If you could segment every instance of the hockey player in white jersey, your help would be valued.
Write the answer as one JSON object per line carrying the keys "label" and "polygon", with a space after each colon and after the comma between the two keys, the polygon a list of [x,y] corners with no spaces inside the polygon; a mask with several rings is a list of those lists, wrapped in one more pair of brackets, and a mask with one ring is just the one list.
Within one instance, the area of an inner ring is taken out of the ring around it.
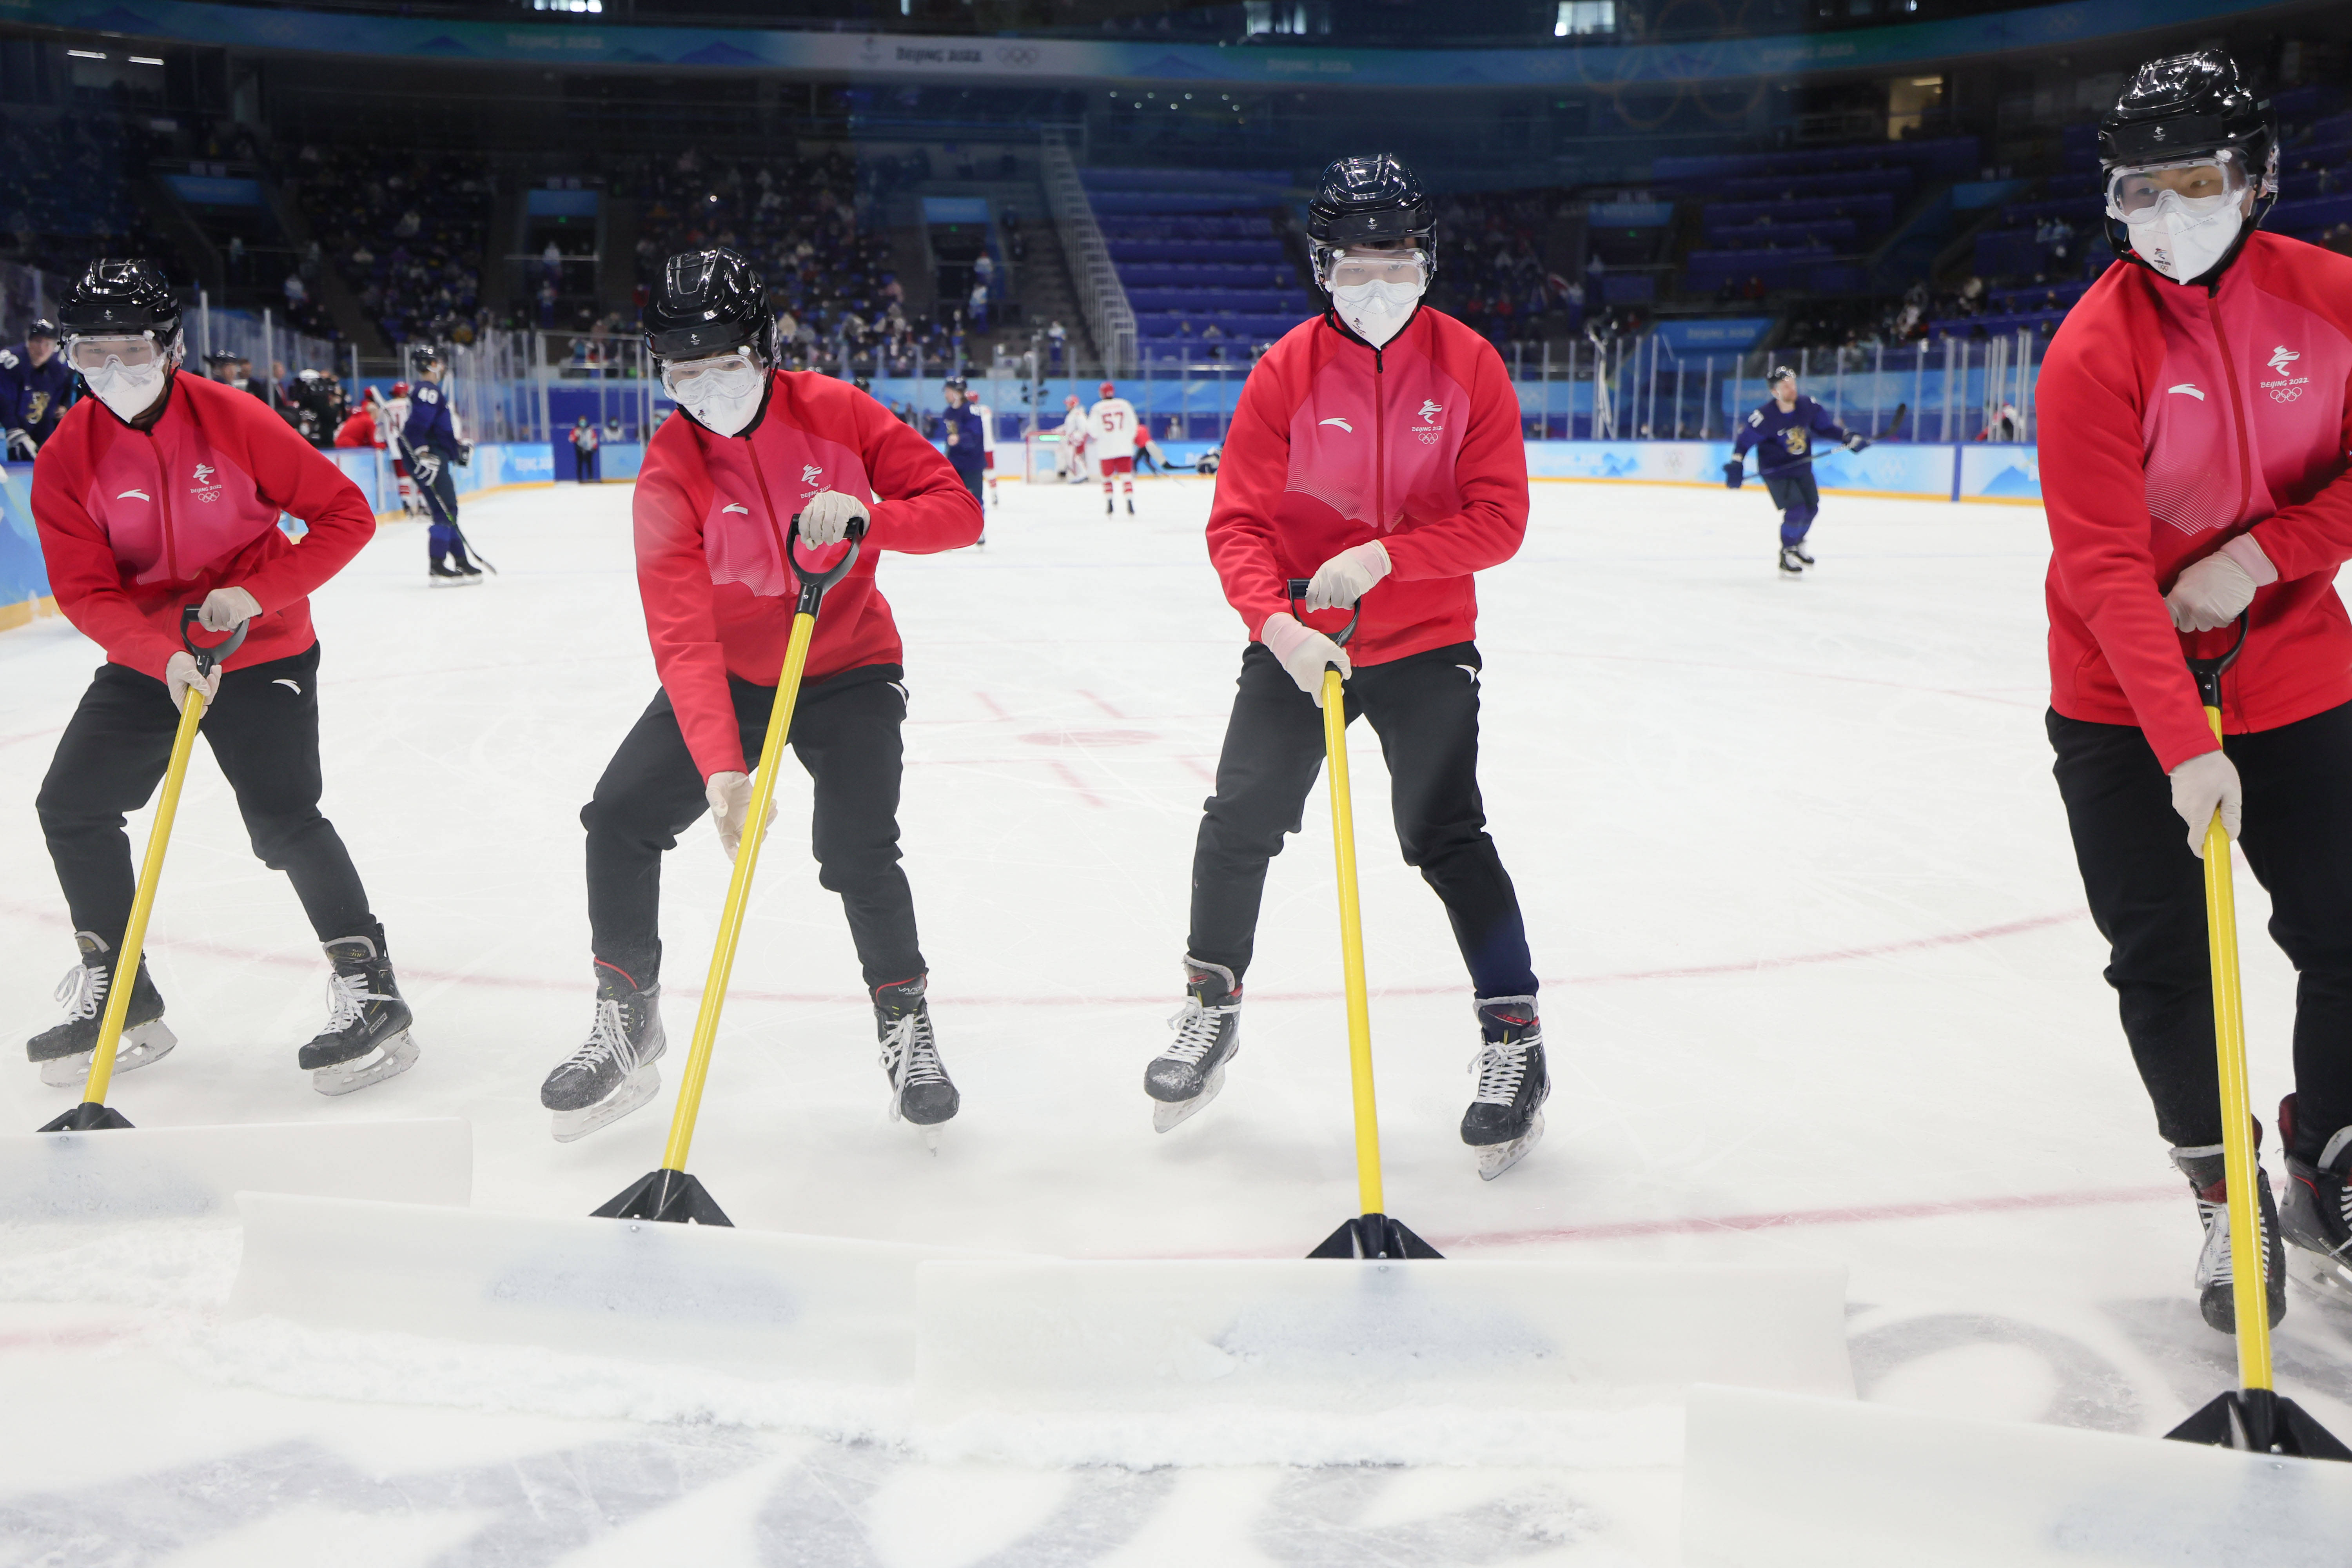
{"label": "hockey player in white jersey", "polygon": [[1060,429],[1063,475],[1066,482],[1075,483],[1083,482],[1087,477],[1086,452],[1088,426],[1087,415],[1076,395],[1066,396],[1066,416]]}
{"label": "hockey player in white jersey", "polygon": [[1133,494],[1133,454],[1138,416],[1129,402],[1118,396],[1114,383],[1106,380],[1099,386],[1099,399],[1087,412],[1088,445],[1095,450],[1097,466],[1103,478],[1107,516],[1115,512],[1113,483],[1123,485],[1129,515],[1135,515]]}
{"label": "hockey player in white jersey", "polygon": [[[992,510],[998,504],[996,451],[996,438],[993,409],[989,405],[974,398],[971,405],[979,419],[982,432],[985,489],[985,507]],[[981,543],[985,544],[984,532]]]}

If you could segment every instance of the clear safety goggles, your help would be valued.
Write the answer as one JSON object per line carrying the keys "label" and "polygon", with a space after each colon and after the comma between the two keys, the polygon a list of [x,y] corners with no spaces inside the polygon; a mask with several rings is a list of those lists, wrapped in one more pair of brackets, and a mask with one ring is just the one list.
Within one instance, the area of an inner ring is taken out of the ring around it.
{"label": "clear safety goggles", "polygon": [[104,336],[78,336],[68,339],[66,351],[69,364],[79,372],[94,372],[101,369],[111,360],[129,369],[140,369],[161,363],[167,356],[170,345],[159,343],[151,331],[133,335]]}
{"label": "clear safety goggles", "polygon": [[730,353],[691,360],[666,362],[662,373],[662,384],[672,398],[684,403],[691,398],[722,397],[738,398],[748,395],[758,387],[764,369],[752,356],[740,353]]}
{"label": "clear safety goggles", "polygon": [[2227,149],[2180,159],[2111,171],[2105,191],[2107,216],[2126,222],[2150,217],[2165,206],[2168,195],[2172,198],[2171,205],[2185,216],[2205,217],[2242,198],[2252,183],[2244,160],[2235,150]]}
{"label": "clear safety goggles", "polygon": [[1416,247],[1394,250],[1360,249],[1353,251],[1339,249],[1327,252],[1324,262],[1325,287],[1328,289],[1379,283],[1417,288],[1425,285],[1429,275],[1429,259],[1425,251]]}

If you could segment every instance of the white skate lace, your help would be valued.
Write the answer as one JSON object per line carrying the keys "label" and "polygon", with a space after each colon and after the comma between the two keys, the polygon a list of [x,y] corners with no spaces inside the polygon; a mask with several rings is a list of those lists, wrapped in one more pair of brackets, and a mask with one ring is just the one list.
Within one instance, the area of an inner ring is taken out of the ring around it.
{"label": "white skate lace", "polygon": [[1160,1059],[1175,1061],[1187,1066],[1197,1066],[1219,1038],[1223,1021],[1238,1010],[1232,1005],[1211,1007],[1204,1005],[1197,995],[1189,994],[1183,1005],[1166,1022],[1177,1031],[1177,1039]]}
{"label": "white skate lace", "polygon": [[371,1001],[388,1001],[394,998],[369,991],[364,974],[347,974],[338,972],[329,976],[328,992],[331,1012],[324,1032],[338,1035],[362,1020],[364,1016],[364,1004]]}
{"label": "white skate lace", "polygon": [[62,979],[53,994],[55,1000],[68,1009],[68,1021],[78,1021],[95,1016],[99,1012],[109,989],[111,972],[77,963]]}
{"label": "white skate lace", "polygon": [[560,1070],[592,1071],[606,1060],[623,1058],[628,1055],[627,1027],[621,1001],[616,998],[601,998],[597,1004],[596,1017],[588,1040],[563,1063]]}
{"label": "white skate lace", "polygon": [[[2200,1289],[2212,1285],[2231,1283],[2232,1279],[2232,1250],[2229,1213],[2226,1197],[2216,1203],[2200,1196],[2197,1199],[2200,1215],[2206,1227],[2206,1242],[2200,1252],[2195,1284]],[[2257,1217],[2261,1228],[2268,1233],[2267,1216]]]}
{"label": "white skate lace", "polygon": [[908,1087],[950,1082],[939,1056],[927,1011],[919,1007],[899,1016],[884,1039],[878,1063],[887,1070],[893,1090],[889,1111],[893,1121],[901,1119],[904,1096]]}
{"label": "white skate lace", "polygon": [[1541,1041],[1539,1036],[1531,1035],[1516,1041],[1483,1041],[1468,1064],[1468,1069],[1478,1075],[1478,1083],[1473,1103],[1513,1105],[1526,1074],[1529,1049]]}

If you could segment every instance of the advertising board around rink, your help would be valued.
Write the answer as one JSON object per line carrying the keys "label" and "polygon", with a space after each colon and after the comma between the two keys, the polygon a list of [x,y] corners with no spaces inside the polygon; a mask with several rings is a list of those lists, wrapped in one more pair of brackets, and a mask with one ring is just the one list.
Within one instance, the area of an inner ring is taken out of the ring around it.
{"label": "advertising board around rink", "polygon": [[[2037,447],[2021,444],[1885,442],[1856,454],[1832,447],[1815,458],[1815,475],[1822,490],[1927,500],[2039,505],[2042,500]],[[1720,486],[1732,450],[1728,441],[1529,441],[1527,449],[1530,479],[1539,480]]]}

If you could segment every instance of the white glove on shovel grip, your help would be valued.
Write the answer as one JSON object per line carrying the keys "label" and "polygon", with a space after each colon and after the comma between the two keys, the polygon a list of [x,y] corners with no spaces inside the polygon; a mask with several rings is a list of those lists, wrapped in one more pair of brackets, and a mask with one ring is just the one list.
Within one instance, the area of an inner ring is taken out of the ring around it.
{"label": "white glove on shovel grip", "polygon": [[[709,776],[706,791],[722,849],[730,863],[736,858],[751,802],[752,782],[747,773],[737,772],[720,772]],[[772,798],[757,842],[763,843],[766,831],[777,816],[777,808]]]}
{"label": "white glove on shovel grip", "polygon": [[847,493],[825,489],[808,499],[800,512],[799,535],[803,544],[813,547],[833,545],[845,539],[851,523],[870,520],[867,505]]}
{"label": "white glove on shovel grip", "polygon": [[233,630],[239,625],[258,616],[261,611],[257,600],[247,591],[239,587],[231,586],[212,590],[200,605],[198,623],[206,631],[220,633]]}
{"label": "white glove on shovel grip", "polygon": [[1370,588],[1392,571],[1392,564],[1383,544],[1377,541],[1344,550],[1325,562],[1315,573],[1303,601],[1307,610],[1349,608],[1359,603]]}
{"label": "white glove on shovel grip", "polygon": [[2242,787],[2238,771],[2223,752],[2214,751],[2191,758],[2169,773],[2172,804],[2188,826],[2188,840],[2192,852],[2203,859],[2208,828],[2218,809],[2228,837],[2234,841],[2239,836],[2242,814]]}
{"label": "white glove on shovel grip", "polygon": [[2191,563],[2180,573],[2165,603],[2177,631],[2198,633],[2231,626],[2251,603],[2258,585],[2255,579],[2231,553],[2217,552]]}
{"label": "white glove on shovel grip", "polygon": [[202,694],[208,709],[215,701],[222,672],[216,666],[209,676],[200,674],[194,656],[184,650],[173,653],[167,662],[165,675],[168,694],[176,710],[184,710],[186,691],[192,687]]}
{"label": "white glove on shovel grip", "polygon": [[1337,665],[1344,680],[1352,677],[1352,667],[1345,650],[1328,637],[1307,626],[1287,612],[1276,612],[1265,621],[1260,637],[1300,689],[1313,699],[1318,708],[1323,705],[1324,672],[1328,665]]}

